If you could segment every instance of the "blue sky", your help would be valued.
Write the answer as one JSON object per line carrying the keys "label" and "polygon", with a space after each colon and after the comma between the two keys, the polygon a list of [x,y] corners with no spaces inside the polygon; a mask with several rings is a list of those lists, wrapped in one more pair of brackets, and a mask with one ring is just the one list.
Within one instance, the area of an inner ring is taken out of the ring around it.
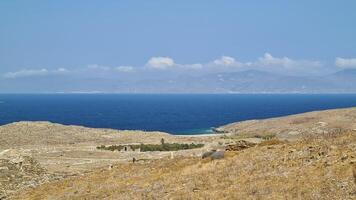
{"label": "blue sky", "polygon": [[[23,78],[49,75],[59,79],[67,74],[76,75],[73,77],[113,76],[114,71],[118,73],[139,72],[136,78],[154,76],[162,76],[168,73],[166,69],[173,70],[175,74],[188,73],[211,73],[217,71],[245,70],[255,68],[279,73],[307,75],[312,74],[325,74],[345,68],[356,68],[356,44],[355,40],[356,30],[356,1],[351,0],[335,1],[328,0],[270,1],[183,1],[121,1],[117,0],[97,1],[30,1],[5,0],[0,2],[0,79],[16,78],[18,82],[27,82]],[[117,75],[118,78],[130,75]]]}

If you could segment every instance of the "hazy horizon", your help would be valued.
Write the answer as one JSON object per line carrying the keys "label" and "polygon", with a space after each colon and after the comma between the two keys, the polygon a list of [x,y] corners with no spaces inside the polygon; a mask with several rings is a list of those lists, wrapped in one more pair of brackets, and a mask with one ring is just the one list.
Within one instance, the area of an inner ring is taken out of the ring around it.
{"label": "hazy horizon", "polygon": [[225,1],[217,2],[195,1],[181,1],[177,2],[155,1],[146,2],[138,1],[106,1],[101,3],[94,1],[67,1],[55,2],[41,1],[37,3],[18,1],[2,1],[0,7],[0,93],[190,93],[356,93],[356,49],[353,41],[356,29],[352,24],[356,17],[354,1],[344,1],[340,3],[332,1],[302,1],[294,2],[276,1],[270,2],[248,1]]}

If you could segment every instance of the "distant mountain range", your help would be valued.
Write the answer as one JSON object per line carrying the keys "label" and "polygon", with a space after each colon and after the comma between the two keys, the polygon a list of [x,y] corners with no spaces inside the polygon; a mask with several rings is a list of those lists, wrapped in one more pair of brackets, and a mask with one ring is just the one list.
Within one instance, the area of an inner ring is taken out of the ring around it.
{"label": "distant mountain range", "polygon": [[26,92],[85,92],[127,93],[356,93],[356,69],[346,69],[338,72],[322,76],[303,76],[283,75],[264,71],[252,70],[233,72],[213,73],[202,75],[187,74],[156,77],[153,76],[139,77],[101,78],[78,78],[64,77],[61,79],[56,79],[49,77],[38,77],[34,83],[29,77],[27,82],[18,82],[14,79],[0,81],[0,91],[5,92],[9,91]]}
{"label": "distant mountain range", "polygon": [[323,76],[300,76],[282,75],[256,70],[252,70],[229,73],[217,73],[200,76],[181,76],[176,79],[172,79],[168,80],[162,79],[141,80],[141,81],[126,85],[127,87],[135,86],[136,92],[185,92],[189,93],[193,92],[202,93],[280,93],[356,93],[356,69],[347,69],[336,73]]}

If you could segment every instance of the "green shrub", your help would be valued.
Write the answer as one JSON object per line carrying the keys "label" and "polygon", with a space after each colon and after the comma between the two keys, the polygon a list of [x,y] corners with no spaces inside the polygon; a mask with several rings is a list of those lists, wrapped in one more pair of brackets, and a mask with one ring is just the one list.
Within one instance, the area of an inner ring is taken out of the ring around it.
{"label": "green shrub", "polygon": [[264,140],[270,140],[276,137],[276,135],[274,134],[267,134],[265,135],[255,135],[254,137],[263,139]]}
{"label": "green shrub", "polygon": [[[204,144],[195,144],[193,143],[189,144],[169,143],[163,143],[159,144],[149,144],[131,145],[127,145],[133,150],[140,149],[141,152],[152,151],[172,151],[185,150],[189,149],[200,148],[204,146]],[[100,146],[98,146],[97,149],[102,150],[107,150],[116,151],[114,150],[121,151],[124,147],[125,149],[125,145],[112,145],[108,146],[102,145]]]}

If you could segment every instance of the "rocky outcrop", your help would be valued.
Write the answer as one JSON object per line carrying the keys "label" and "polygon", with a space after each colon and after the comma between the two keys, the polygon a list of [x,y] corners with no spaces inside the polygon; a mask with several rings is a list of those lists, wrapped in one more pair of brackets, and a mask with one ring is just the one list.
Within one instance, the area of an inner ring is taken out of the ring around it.
{"label": "rocky outcrop", "polygon": [[212,160],[221,159],[223,159],[225,156],[225,152],[223,151],[219,151],[213,150],[211,151],[205,152],[202,156],[203,159],[207,159],[208,158]]}
{"label": "rocky outcrop", "polygon": [[51,177],[46,173],[45,169],[40,166],[34,159],[28,156],[20,156],[6,159],[0,159],[0,199],[4,198],[16,191],[29,187],[34,187],[44,182],[47,182]]}
{"label": "rocky outcrop", "polygon": [[239,140],[241,141],[238,141],[234,144],[233,144],[226,146],[225,150],[228,151],[241,151],[241,150],[256,146],[256,143],[249,142],[244,140]]}

